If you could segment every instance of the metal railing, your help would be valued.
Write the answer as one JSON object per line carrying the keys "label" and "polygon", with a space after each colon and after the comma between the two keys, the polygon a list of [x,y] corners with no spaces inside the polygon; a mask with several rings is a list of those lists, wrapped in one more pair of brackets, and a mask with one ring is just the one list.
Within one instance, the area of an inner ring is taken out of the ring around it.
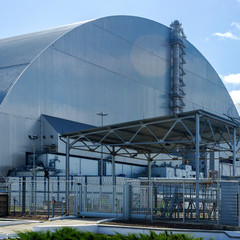
{"label": "metal railing", "polygon": [[[181,221],[184,223],[189,220],[191,221],[197,219],[196,206],[196,200],[197,196],[196,187],[196,183],[186,181],[180,182],[157,182],[153,183],[153,218],[155,219],[168,220]],[[199,219],[202,220],[213,221],[217,222],[218,220],[219,207],[218,200],[219,185],[214,182],[199,182]]]}
{"label": "metal railing", "polygon": [[[238,212],[239,206],[238,196],[239,194],[239,182],[235,181],[199,180],[199,192],[196,192],[196,180],[160,179],[156,179],[150,182],[143,180],[137,180],[129,181],[130,202],[129,218],[147,219],[153,221],[172,221],[185,223],[196,221],[213,224],[221,224],[238,225],[238,219],[240,219]],[[227,212],[225,206],[231,211],[231,217]],[[198,213],[197,211],[197,197],[199,200]]]}
{"label": "metal railing", "polygon": [[[22,213],[20,214],[37,215],[48,215],[48,217],[53,216],[53,209],[55,215],[61,215],[66,213],[66,183],[65,176],[52,177],[49,179],[37,176],[36,184],[32,177],[9,177],[4,185],[8,188],[9,200],[9,212],[13,214]],[[100,181],[100,177],[96,176],[85,176],[77,177],[72,177],[69,181],[69,196],[70,206],[69,213],[73,215],[77,215],[76,210],[77,199],[84,199],[82,209],[84,210],[90,211],[90,205],[95,207],[91,210],[96,209],[101,212],[100,209],[103,208],[104,201],[108,201],[108,206],[112,207],[107,211],[112,212],[115,208],[112,206],[121,204],[120,203],[119,190],[127,179],[118,176],[116,179],[117,186],[111,186],[112,182],[112,176],[107,176],[101,177],[102,181]],[[86,197],[81,198],[78,196],[79,192],[79,186],[87,185],[85,188],[81,187],[83,194],[86,194]],[[109,200],[114,196],[111,192],[116,192],[115,200],[110,205]],[[97,209],[96,204],[101,195],[102,200],[97,204],[100,204]],[[95,189],[93,188],[100,189],[100,194],[97,195]],[[110,192],[113,195],[110,198]],[[98,185],[102,182],[103,185]],[[53,199],[55,204],[53,205]]]}
{"label": "metal railing", "polygon": [[[30,178],[23,179],[22,177],[17,179],[10,179],[8,183],[9,185],[10,208],[10,212],[14,214],[18,213],[32,215],[48,215],[48,217],[53,216],[53,212],[59,215],[65,213],[65,185],[66,181],[56,180],[38,179],[35,186],[35,181]],[[74,181],[69,181],[70,189],[70,198],[73,194],[75,197],[76,182]],[[54,199],[54,204],[52,203]]]}
{"label": "metal railing", "polygon": [[[186,223],[195,221],[213,224],[235,225],[240,226],[240,204],[239,200],[240,192],[240,186],[238,181],[199,180],[199,192],[196,191],[196,181],[187,179],[155,179],[150,182],[141,179],[133,180],[125,179],[118,180],[118,185],[111,185],[111,180],[106,178],[102,182],[101,186],[98,176],[86,183],[86,178],[79,177],[73,180],[69,181],[70,191],[70,214],[78,216],[116,217],[126,219],[140,219],[154,221],[172,221]],[[10,213],[41,214],[52,216],[53,212],[57,215],[62,215],[66,212],[65,193],[66,181],[61,179],[52,179],[48,181],[42,177],[37,180],[36,191],[34,191],[34,183],[32,178],[12,178],[8,179],[8,188]],[[55,200],[55,205],[51,204],[53,199]],[[197,208],[197,201],[199,205]]]}

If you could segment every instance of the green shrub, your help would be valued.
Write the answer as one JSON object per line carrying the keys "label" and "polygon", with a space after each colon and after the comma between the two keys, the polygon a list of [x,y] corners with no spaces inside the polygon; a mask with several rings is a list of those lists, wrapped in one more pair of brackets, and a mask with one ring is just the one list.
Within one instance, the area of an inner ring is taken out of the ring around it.
{"label": "green shrub", "polygon": [[97,234],[89,232],[83,232],[73,228],[68,227],[65,227],[57,229],[53,232],[48,231],[44,232],[34,232],[30,231],[24,232],[17,232],[17,237],[9,239],[16,240],[71,240],[201,240],[204,238],[195,238],[189,235],[183,234],[173,234],[171,231],[170,233],[166,231],[163,233],[158,234],[153,231],[150,231],[149,234],[133,234],[129,233],[128,235],[124,235],[117,233],[114,235]]}

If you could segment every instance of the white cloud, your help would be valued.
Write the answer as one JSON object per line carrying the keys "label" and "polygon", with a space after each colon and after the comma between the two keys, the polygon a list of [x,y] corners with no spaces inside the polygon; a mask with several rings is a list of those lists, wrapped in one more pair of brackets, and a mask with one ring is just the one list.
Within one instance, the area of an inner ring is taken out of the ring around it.
{"label": "white cloud", "polygon": [[230,92],[230,94],[234,103],[235,104],[239,104],[240,102],[240,90],[234,90]]}
{"label": "white cloud", "polygon": [[225,32],[227,33],[215,33],[212,35],[219,37],[221,39],[225,39],[226,38],[236,40],[240,40],[240,38],[230,32]]}
{"label": "white cloud", "polygon": [[[232,22],[231,25],[231,26],[235,26],[236,28],[240,29],[240,23],[236,22]],[[239,1],[240,3],[240,0]]]}
{"label": "white cloud", "polygon": [[219,75],[222,80],[226,83],[237,84],[235,85],[240,84],[240,73],[236,73],[238,74],[230,74],[225,76]]}
{"label": "white cloud", "polygon": [[240,87],[240,73],[236,73],[238,74],[231,74],[223,76],[224,75],[219,74],[219,76],[226,85],[230,93],[230,95],[235,105],[237,104],[237,107],[240,115],[240,90],[231,90],[234,89],[239,89]]}
{"label": "white cloud", "polygon": [[223,78],[224,76],[221,74],[219,74],[220,79],[223,81],[224,81]]}

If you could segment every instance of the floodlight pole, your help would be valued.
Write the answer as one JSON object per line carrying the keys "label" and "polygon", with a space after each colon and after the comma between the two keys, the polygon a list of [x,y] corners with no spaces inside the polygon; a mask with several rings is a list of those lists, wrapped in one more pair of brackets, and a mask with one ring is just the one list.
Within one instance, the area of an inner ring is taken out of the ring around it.
{"label": "floodlight pole", "polygon": [[[103,172],[103,146],[101,146],[101,154],[100,169],[100,177],[101,175],[100,180],[101,181],[102,180]],[[100,116],[101,116],[101,126],[103,126],[103,118],[108,115],[108,113],[100,112],[98,112],[97,115]]]}
{"label": "floodlight pole", "polygon": [[33,146],[33,197],[34,211],[35,216],[36,214],[36,193],[37,187],[36,170],[36,147],[34,141],[38,139],[38,135],[28,135],[28,137],[31,141]]}

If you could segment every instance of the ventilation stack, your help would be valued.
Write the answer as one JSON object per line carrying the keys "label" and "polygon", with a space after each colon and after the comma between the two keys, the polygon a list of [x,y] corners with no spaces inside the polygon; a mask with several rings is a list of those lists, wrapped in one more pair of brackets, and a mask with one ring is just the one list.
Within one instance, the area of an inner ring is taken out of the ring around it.
{"label": "ventilation stack", "polygon": [[170,100],[170,104],[171,114],[177,114],[183,112],[183,107],[185,106],[183,100],[185,94],[183,90],[183,89],[185,85],[183,79],[183,78],[185,74],[183,67],[184,64],[186,63],[184,59],[185,52],[184,51],[185,46],[184,41],[186,37],[183,31],[183,29],[181,25],[178,20],[176,20],[169,26],[172,28],[171,35],[170,43],[171,49],[171,83]]}

